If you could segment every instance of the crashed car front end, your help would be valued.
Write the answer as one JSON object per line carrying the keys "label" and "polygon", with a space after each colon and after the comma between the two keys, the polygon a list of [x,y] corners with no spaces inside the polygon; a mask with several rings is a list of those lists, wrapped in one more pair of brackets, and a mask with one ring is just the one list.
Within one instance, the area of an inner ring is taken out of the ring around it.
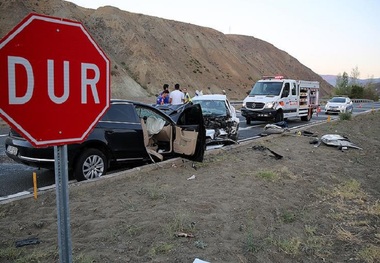
{"label": "crashed car front end", "polygon": [[236,143],[237,134],[238,130],[238,126],[237,123],[227,116],[215,116],[212,115],[208,116],[204,116],[204,120],[206,129],[206,144],[210,144],[231,143]]}

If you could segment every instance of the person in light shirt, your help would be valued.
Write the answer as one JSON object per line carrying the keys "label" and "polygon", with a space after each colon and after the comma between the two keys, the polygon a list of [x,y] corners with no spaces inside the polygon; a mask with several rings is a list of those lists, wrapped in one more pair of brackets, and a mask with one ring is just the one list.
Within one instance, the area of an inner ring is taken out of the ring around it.
{"label": "person in light shirt", "polygon": [[171,92],[170,91],[169,102],[170,104],[175,105],[183,104],[184,102],[184,93],[180,90],[180,86],[177,82],[177,84],[175,84],[175,90]]}

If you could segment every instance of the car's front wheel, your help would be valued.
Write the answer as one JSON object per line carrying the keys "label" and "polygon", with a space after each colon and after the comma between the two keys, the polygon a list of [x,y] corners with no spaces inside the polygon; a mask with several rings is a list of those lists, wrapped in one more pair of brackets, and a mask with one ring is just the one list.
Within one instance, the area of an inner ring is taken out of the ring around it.
{"label": "car's front wheel", "polygon": [[238,133],[239,125],[237,125],[236,132],[235,134],[230,135],[230,139],[236,141],[238,140],[239,132]]}
{"label": "car's front wheel", "polygon": [[106,174],[108,168],[107,165],[107,159],[103,152],[97,149],[87,149],[79,156],[78,160],[74,169],[74,175],[78,182],[79,181],[94,179]]}

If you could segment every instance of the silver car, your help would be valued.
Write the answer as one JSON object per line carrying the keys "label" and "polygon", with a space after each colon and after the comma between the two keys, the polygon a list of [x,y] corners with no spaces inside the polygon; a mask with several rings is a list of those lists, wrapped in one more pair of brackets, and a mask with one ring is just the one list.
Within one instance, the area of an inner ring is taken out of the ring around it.
{"label": "silver car", "polygon": [[343,113],[352,113],[353,111],[353,104],[350,98],[346,97],[333,97],[333,98],[329,100],[325,106],[325,114],[336,113],[336,114]]}

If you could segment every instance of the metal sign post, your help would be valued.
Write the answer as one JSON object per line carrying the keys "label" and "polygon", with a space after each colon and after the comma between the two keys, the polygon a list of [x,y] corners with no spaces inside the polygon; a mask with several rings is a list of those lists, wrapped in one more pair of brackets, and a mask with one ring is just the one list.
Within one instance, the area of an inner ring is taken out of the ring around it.
{"label": "metal sign post", "polygon": [[55,168],[56,197],[58,222],[58,236],[59,258],[61,263],[72,263],[72,251],[71,236],[70,223],[69,200],[68,181],[67,148],[67,144],[62,146],[54,146]]}

